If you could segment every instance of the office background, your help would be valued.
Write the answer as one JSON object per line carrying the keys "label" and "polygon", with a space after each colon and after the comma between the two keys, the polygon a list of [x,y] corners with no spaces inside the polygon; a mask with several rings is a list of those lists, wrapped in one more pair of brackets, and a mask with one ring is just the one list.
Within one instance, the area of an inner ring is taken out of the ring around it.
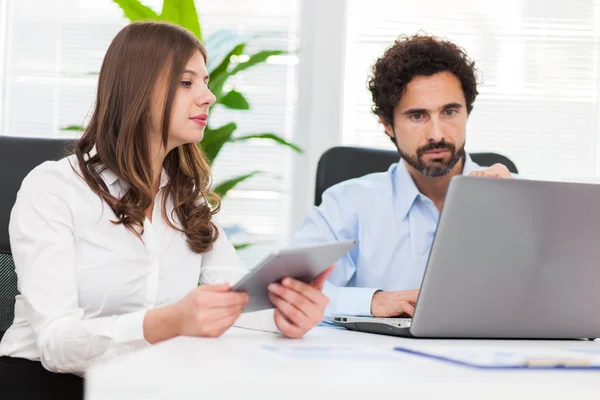
{"label": "office background", "polygon": [[[216,126],[234,120],[238,125],[237,135],[274,132],[304,149],[302,155],[263,139],[228,144],[216,160],[213,172],[217,181],[256,170],[265,171],[235,188],[226,196],[218,222],[227,228],[233,241],[256,243],[239,254],[250,267],[272,249],[285,244],[313,201],[315,168],[320,155],[329,147],[340,145],[393,148],[370,110],[371,100],[365,85],[370,65],[398,35],[422,32],[448,38],[465,48],[481,72],[478,98],[467,128],[468,151],[494,151],[509,156],[526,178],[557,180],[600,180],[600,0],[506,0],[501,2],[424,0],[416,2],[403,0],[196,0],[205,39],[221,28],[258,36],[249,42],[245,55],[263,49],[285,49],[289,54],[271,57],[266,63],[236,76],[229,84],[245,94],[251,106],[251,111],[232,111],[216,105],[210,117]],[[62,127],[85,124],[94,101],[97,72],[111,39],[127,21],[112,0],[0,0],[0,135],[58,137],[74,136]],[[163,0],[143,0],[144,4],[160,12]]]}

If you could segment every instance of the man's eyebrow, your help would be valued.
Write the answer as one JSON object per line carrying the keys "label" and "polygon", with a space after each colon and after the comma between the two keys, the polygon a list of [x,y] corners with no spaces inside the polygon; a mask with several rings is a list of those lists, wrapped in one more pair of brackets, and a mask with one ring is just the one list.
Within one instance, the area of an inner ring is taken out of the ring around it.
{"label": "man's eyebrow", "polygon": [[423,113],[424,113],[428,110],[421,108],[412,108],[407,110],[406,110],[401,114],[406,115],[416,114]]}
{"label": "man's eyebrow", "polygon": [[[410,109],[406,110],[401,114],[405,115],[408,115],[425,113],[429,110],[422,108],[412,108]],[[441,107],[441,109],[444,110],[452,108],[462,108],[463,106],[462,104],[458,103],[449,103]]]}
{"label": "man's eyebrow", "polygon": [[463,106],[462,104],[458,103],[451,103],[444,105],[442,108],[443,110],[451,108],[462,108]]}

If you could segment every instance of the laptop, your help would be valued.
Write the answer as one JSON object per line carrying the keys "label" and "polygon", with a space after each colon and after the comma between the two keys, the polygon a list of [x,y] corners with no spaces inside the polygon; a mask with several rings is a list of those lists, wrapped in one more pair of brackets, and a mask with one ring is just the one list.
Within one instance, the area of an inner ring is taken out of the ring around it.
{"label": "laptop", "polygon": [[331,322],[352,330],[409,337],[432,338],[563,339],[600,338],[600,185],[458,176],[452,178],[428,260],[413,318],[384,318],[341,316],[332,317]]}

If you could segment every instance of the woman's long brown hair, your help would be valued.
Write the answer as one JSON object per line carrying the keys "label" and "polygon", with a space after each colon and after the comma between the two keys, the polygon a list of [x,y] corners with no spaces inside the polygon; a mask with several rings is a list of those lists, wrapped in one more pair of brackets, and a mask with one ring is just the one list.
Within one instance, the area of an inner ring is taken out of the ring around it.
{"label": "woman's long brown hair", "polygon": [[[166,147],[168,136],[170,115],[175,93],[181,81],[181,75],[189,59],[198,51],[207,59],[206,51],[198,39],[185,29],[168,23],[146,22],[135,22],[122,29],[112,41],[104,58],[99,76],[96,103],[91,120],[82,137],[76,144],[75,151],[83,178],[94,192],[108,204],[117,217],[116,224],[123,224],[141,239],[146,211],[153,203],[153,175],[150,152],[152,126],[150,113],[154,90],[162,76],[168,83],[162,120],[162,144]],[[202,151],[195,143],[180,146],[169,152],[163,165],[169,178],[162,204],[162,216],[171,227],[185,233],[190,247],[195,253],[202,253],[211,249],[218,236],[218,231],[211,219],[218,212],[220,205],[219,197],[210,192],[211,180],[210,168]],[[105,169],[109,169],[120,179],[128,183],[129,188],[121,198],[112,197],[101,175]],[[166,206],[169,195],[173,201],[175,214],[180,226],[167,213]]]}

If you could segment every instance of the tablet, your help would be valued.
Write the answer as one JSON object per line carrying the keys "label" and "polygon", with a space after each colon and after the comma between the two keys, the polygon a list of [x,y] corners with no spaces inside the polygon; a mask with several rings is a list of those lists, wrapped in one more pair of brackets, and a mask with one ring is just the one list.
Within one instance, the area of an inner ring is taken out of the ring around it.
{"label": "tablet", "polygon": [[343,256],[356,245],[357,241],[351,241],[342,241],[325,244],[288,248],[280,250],[266,258],[232,287],[231,291],[247,292],[250,297],[250,303],[244,308],[244,313],[276,308],[269,299],[267,286],[271,283],[280,281],[287,276],[307,283],[313,280]]}

